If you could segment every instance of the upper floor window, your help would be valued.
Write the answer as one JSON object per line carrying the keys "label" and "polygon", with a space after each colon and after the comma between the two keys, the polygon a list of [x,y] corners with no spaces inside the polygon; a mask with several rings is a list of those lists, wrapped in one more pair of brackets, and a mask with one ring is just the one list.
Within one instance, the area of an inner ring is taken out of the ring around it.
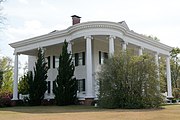
{"label": "upper floor window", "polygon": [[99,64],[103,64],[105,59],[108,59],[108,53],[99,51]]}
{"label": "upper floor window", "polygon": [[85,52],[80,52],[82,53],[75,53],[74,58],[75,56],[75,66],[84,65],[85,65]]}
{"label": "upper floor window", "polygon": [[[47,64],[48,69],[49,68],[58,68],[59,66],[59,57],[55,56],[51,57],[52,56],[48,56],[48,58],[47,56],[45,60]],[[50,63],[53,62],[53,64]],[[53,58],[53,59],[52,60],[52,58]],[[52,65],[52,66],[51,67],[51,65]]]}
{"label": "upper floor window", "polygon": [[53,56],[53,68],[58,68],[59,66],[59,57],[57,56]]}

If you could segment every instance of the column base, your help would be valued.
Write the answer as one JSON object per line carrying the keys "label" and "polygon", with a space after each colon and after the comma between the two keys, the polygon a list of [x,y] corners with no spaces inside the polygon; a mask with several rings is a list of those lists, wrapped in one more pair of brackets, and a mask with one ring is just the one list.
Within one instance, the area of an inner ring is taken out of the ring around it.
{"label": "column base", "polygon": [[94,100],[94,98],[85,98],[84,106],[85,105],[89,105],[90,106]]}
{"label": "column base", "polygon": [[167,96],[167,99],[171,99],[175,97],[172,96]]}
{"label": "column base", "polygon": [[20,106],[24,105],[23,100],[11,100],[11,106]]}
{"label": "column base", "polygon": [[10,100],[15,101],[20,100],[17,98],[13,98]]}

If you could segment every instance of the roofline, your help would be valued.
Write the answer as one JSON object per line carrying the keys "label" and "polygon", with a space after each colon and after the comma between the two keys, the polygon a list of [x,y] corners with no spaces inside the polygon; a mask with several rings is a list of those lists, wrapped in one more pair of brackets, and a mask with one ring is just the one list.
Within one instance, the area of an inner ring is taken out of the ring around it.
{"label": "roofline", "polygon": [[59,37],[71,35],[73,33],[79,30],[85,29],[88,28],[108,28],[120,30],[125,35],[130,37],[135,38],[141,41],[142,42],[147,43],[149,44],[165,50],[171,51],[174,48],[169,46],[154,40],[143,35],[137,33],[133,31],[131,31],[127,28],[123,26],[119,23],[106,21],[92,21],[88,22],[85,22],[77,24],[71,26],[66,29],[59,31],[53,32],[39,36],[31,38],[16,42],[8,44],[12,47],[15,48],[16,48],[29,44],[37,43],[43,41],[49,40],[50,39],[54,39]]}

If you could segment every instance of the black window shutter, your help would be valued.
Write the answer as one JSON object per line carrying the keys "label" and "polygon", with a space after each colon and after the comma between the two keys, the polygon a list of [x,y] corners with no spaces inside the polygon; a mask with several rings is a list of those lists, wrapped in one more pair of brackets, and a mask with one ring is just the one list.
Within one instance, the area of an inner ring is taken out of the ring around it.
{"label": "black window shutter", "polygon": [[83,91],[85,91],[85,79],[82,79],[83,83]]}
{"label": "black window shutter", "polygon": [[78,84],[78,90],[80,93],[80,80],[77,80]]}
{"label": "black window shutter", "polygon": [[83,65],[85,65],[85,52],[82,52]]}
{"label": "black window shutter", "polygon": [[101,51],[99,51],[99,64],[101,64]]}
{"label": "black window shutter", "polygon": [[75,53],[75,66],[78,66],[78,61],[79,57],[78,53]]}
{"label": "black window shutter", "polygon": [[56,82],[54,80],[53,82],[53,88],[57,87],[56,86]]}
{"label": "black window shutter", "polygon": [[47,57],[48,61],[48,68],[50,68],[50,56]]}
{"label": "black window shutter", "polygon": [[53,68],[55,68],[55,56],[53,56]]}
{"label": "black window shutter", "polygon": [[48,87],[47,86],[48,90],[48,93],[50,93],[50,81],[46,82],[49,84],[47,85]]}

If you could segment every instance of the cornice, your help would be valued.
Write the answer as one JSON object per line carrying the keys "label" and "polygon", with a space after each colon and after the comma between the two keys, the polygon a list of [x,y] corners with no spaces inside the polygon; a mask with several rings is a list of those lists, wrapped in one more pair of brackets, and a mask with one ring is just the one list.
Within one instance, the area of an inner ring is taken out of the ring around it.
{"label": "cornice", "polygon": [[71,26],[68,28],[64,30],[54,32],[39,36],[24,40],[9,44],[11,47],[15,48],[30,44],[32,44],[48,40],[53,39],[60,37],[71,35],[73,33],[80,30],[94,28],[104,28],[120,30],[120,31],[125,32],[126,30],[126,28],[122,26],[118,23],[103,21],[95,21],[91,22],[87,22],[78,24]]}
{"label": "cornice", "polygon": [[143,35],[137,33],[132,31],[127,31],[126,30],[125,35],[136,39],[140,41],[151,45],[162,49],[165,50],[170,51],[174,48],[172,47],[171,47],[162,43],[158,41],[156,41]]}

